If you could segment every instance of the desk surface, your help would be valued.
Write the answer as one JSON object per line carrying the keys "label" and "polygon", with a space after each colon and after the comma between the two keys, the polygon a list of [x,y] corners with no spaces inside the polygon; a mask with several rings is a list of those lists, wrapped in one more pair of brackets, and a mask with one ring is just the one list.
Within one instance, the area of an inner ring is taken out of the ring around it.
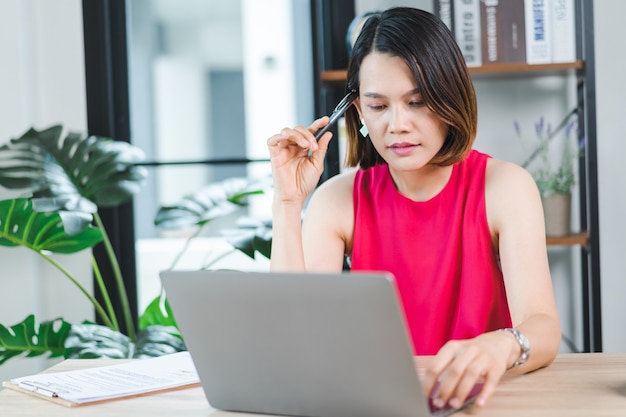
{"label": "desk surface", "polygon": [[[483,410],[472,406],[453,415],[493,416],[578,416],[582,417],[597,416],[624,416],[626,412],[626,353],[585,353],[581,354],[561,354],[550,367],[529,374],[517,376],[505,375],[492,399]],[[37,416],[72,416],[76,417],[125,416],[141,417],[178,416],[194,417],[199,416],[247,416],[251,414],[221,412],[210,408],[200,387],[160,394],[114,401],[101,404],[69,408],[7,389],[0,392],[0,416],[20,417]],[[95,360],[68,360],[55,366],[49,370],[59,371],[109,364],[113,361]],[[416,358],[418,366],[425,359]]]}

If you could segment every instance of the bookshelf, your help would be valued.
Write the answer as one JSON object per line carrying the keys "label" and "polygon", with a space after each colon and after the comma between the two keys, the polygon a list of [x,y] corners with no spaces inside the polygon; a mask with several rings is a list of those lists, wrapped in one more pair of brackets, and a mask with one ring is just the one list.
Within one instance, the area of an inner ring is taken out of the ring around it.
{"label": "bookshelf", "polygon": [[[579,60],[569,63],[563,63],[541,64],[530,65],[522,63],[496,64],[492,64],[485,66],[468,68],[470,73],[479,77],[482,75],[508,75],[517,77],[522,76],[528,77],[533,76],[555,75],[573,70],[578,71],[583,71],[585,66],[583,60]],[[334,83],[341,84],[345,82],[346,78],[346,70],[326,70],[320,72],[320,80],[325,83]]]}
{"label": "bookshelf", "polygon": [[[580,216],[579,220],[580,232],[561,237],[546,236],[546,243],[550,246],[566,246],[579,247],[581,252],[581,275],[583,352],[602,352],[599,237],[597,169],[595,78],[593,20],[593,1],[575,0],[577,60],[573,62],[529,65],[525,63],[492,64],[469,68],[473,78],[483,80],[506,78],[521,80],[547,76],[576,74],[577,82],[578,109],[580,136],[585,138],[585,148],[578,160],[579,170]],[[340,2],[342,7],[327,0],[313,1],[314,7],[314,50],[316,66],[315,71],[319,76],[315,83],[317,114],[327,114],[342,96],[346,78],[347,49],[343,42],[332,42],[333,36],[343,39],[349,24],[354,15],[354,2]],[[339,173],[338,149],[331,144],[322,181]],[[343,21],[337,16],[343,16],[344,27],[339,23]],[[333,16],[332,22],[323,16]]]}

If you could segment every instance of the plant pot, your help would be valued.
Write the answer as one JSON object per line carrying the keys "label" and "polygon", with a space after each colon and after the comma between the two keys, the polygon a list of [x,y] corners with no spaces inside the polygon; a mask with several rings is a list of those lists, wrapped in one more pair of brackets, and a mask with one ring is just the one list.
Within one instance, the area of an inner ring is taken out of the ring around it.
{"label": "plant pot", "polygon": [[564,236],[571,233],[571,194],[553,194],[548,196],[542,196],[542,201],[545,219],[546,233],[547,236]]}

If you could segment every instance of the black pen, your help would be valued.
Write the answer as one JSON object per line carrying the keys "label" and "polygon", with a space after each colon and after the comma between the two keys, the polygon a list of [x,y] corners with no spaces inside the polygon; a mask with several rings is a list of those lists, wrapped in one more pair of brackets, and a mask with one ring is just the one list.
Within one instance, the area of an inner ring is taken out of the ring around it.
{"label": "black pen", "polygon": [[335,108],[329,117],[330,119],[327,125],[326,125],[318,131],[316,132],[315,137],[316,140],[319,140],[324,133],[329,130],[332,126],[356,99],[358,95],[357,91],[351,90],[339,103]]}

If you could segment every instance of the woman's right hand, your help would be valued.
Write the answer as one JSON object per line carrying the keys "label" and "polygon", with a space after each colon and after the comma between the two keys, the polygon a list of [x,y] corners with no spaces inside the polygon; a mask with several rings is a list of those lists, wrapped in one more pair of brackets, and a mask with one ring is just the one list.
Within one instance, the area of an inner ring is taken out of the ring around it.
{"label": "woman's right hand", "polygon": [[327,132],[316,142],[314,134],[329,122],[329,117],[325,116],[316,120],[307,128],[300,126],[282,129],[280,133],[269,138],[267,144],[270,155],[274,185],[274,198],[282,202],[303,204],[308,195],[314,190],[318,183],[324,168],[324,160],[332,134]]}

